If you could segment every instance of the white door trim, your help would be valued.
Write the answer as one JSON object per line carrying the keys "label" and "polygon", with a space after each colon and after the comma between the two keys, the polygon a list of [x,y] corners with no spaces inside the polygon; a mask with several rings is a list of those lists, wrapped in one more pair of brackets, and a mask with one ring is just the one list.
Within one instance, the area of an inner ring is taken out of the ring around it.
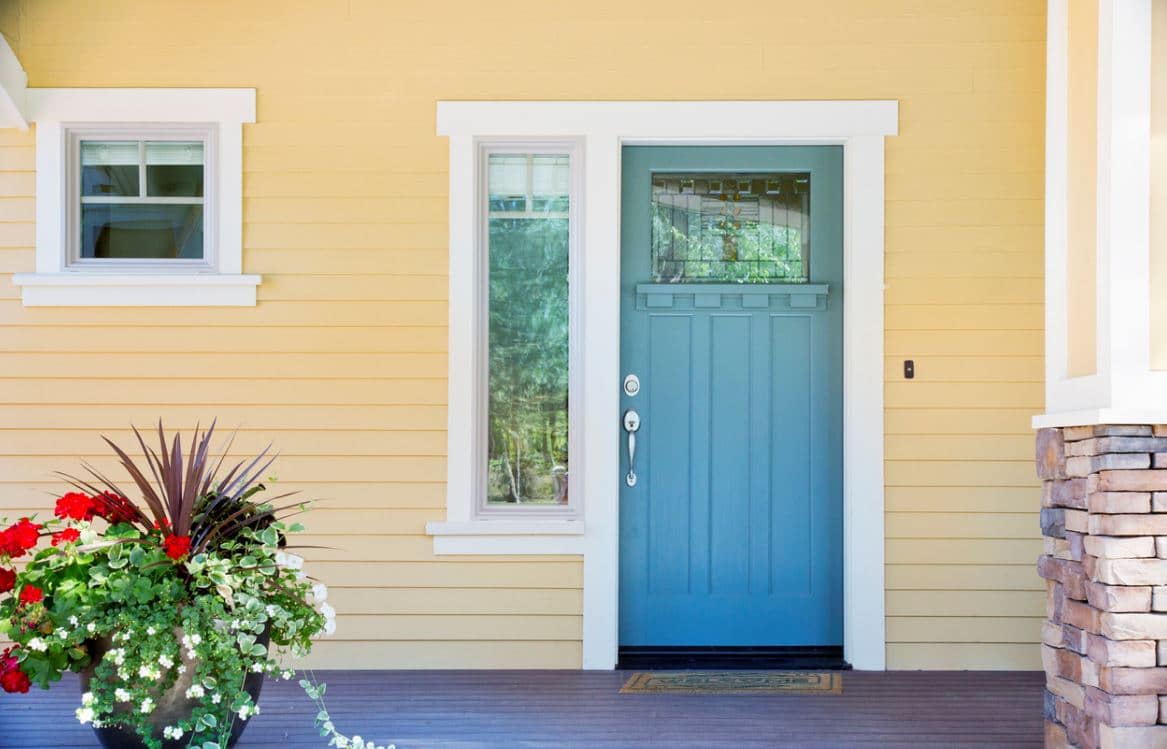
{"label": "white door trim", "polygon": [[[844,657],[857,669],[879,670],[885,668],[884,567],[883,323],[884,225],[884,137],[897,133],[897,101],[618,102],[483,102],[438,102],[438,134],[451,137],[451,257],[463,257],[468,233],[461,221],[467,207],[473,222],[473,173],[464,174],[477,138],[580,138],[583,143],[583,403],[581,407],[583,456],[582,477],[584,531],[581,538],[561,535],[564,553],[584,553],[583,668],[610,669],[616,664],[618,645],[619,466],[620,318],[620,155],[624,144],[835,144],[844,146],[844,600]],[[557,553],[554,535],[522,534],[500,527],[498,535],[478,532],[479,543],[464,539],[454,544],[435,523],[435,549],[442,553]],[[468,326],[451,312],[450,361],[459,360]],[[451,262],[451,310],[472,282]],[[450,430],[467,422],[451,399]],[[450,508],[453,512],[466,501],[450,492]],[[466,469],[451,464],[451,474]],[[573,473],[581,468],[573,456]]]}

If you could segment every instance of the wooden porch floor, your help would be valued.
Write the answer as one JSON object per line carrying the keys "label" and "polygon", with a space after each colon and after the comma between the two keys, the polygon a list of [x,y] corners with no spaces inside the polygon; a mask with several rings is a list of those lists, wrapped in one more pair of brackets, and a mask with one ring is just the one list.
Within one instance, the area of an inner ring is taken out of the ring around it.
{"label": "wooden porch floor", "polygon": [[[614,749],[646,747],[697,748],[842,749],[848,747],[1041,748],[1043,675],[1037,672],[933,672],[845,673],[842,695],[766,695],[734,696],[618,694],[628,672],[526,671],[350,671],[317,673],[328,685],[328,705],[340,729],[380,742],[395,742],[399,749],[541,749],[545,748]],[[98,747],[92,733],[72,718],[79,701],[75,678],[46,692],[0,696],[0,747]],[[261,702],[262,711],[239,744],[239,749],[324,747],[311,725],[313,707],[294,682],[268,684]]]}

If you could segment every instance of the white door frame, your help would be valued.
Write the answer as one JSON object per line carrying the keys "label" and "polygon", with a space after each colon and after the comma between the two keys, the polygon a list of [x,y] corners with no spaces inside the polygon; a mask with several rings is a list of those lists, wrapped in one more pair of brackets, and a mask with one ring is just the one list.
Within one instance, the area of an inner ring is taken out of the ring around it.
{"label": "white door frame", "polygon": [[[620,221],[622,145],[630,144],[709,145],[842,145],[844,157],[844,657],[857,669],[879,670],[885,668],[883,348],[884,322],[884,137],[897,134],[897,101],[438,102],[438,134],[450,136],[450,477],[448,512],[453,523],[430,524],[437,554],[583,553],[584,570],[582,667],[592,669],[613,669],[618,651],[620,381]],[[572,455],[572,492],[583,494],[583,524],[554,529],[554,521],[463,520],[471,498],[453,487],[464,487],[465,457],[483,446],[473,442],[475,412],[460,405],[476,374],[457,365],[474,346],[464,298],[480,279],[473,279],[475,194],[475,139],[579,138],[583,150],[582,335],[583,403],[573,405],[573,421],[582,424],[582,455]]]}

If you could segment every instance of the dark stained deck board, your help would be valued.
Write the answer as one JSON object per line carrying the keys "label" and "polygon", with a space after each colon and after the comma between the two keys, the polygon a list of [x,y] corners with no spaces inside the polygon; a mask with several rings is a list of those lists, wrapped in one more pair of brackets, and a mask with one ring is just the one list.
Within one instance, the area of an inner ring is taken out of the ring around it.
{"label": "dark stained deck board", "polygon": [[[406,749],[633,749],[637,747],[779,749],[911,748],[964,749],[1039,749],[1042,745],[1042,674],[1038,672],[847,672],[842,695],[757,695],[741,696],[618,694],[628,672],[532,671],[344,671],[316,673],[329,684],[327,698],[334,720],[343,731]],[[79,704],[77,681],[71,677],[48,692],[35,690],[28,695],[0,695],[0,747],[98,747],[90,730],[76,723],[72,713]],[[267,684],[261,703],[261,713],[246,732],[237,749],[324,747],[312,728],[313,706],[294,682]]]}

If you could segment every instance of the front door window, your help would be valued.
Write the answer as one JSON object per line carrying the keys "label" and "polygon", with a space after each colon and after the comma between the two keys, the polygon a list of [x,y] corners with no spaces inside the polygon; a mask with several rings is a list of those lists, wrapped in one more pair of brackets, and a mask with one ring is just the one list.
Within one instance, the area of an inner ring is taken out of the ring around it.
{"label": "front door window", "polygon": [[757,283],[806,283],[810,264],[810,176],[809,172],[780,173],[656,173],[652,174],[651,245],[653,282],[661,283],[712,282]]}

